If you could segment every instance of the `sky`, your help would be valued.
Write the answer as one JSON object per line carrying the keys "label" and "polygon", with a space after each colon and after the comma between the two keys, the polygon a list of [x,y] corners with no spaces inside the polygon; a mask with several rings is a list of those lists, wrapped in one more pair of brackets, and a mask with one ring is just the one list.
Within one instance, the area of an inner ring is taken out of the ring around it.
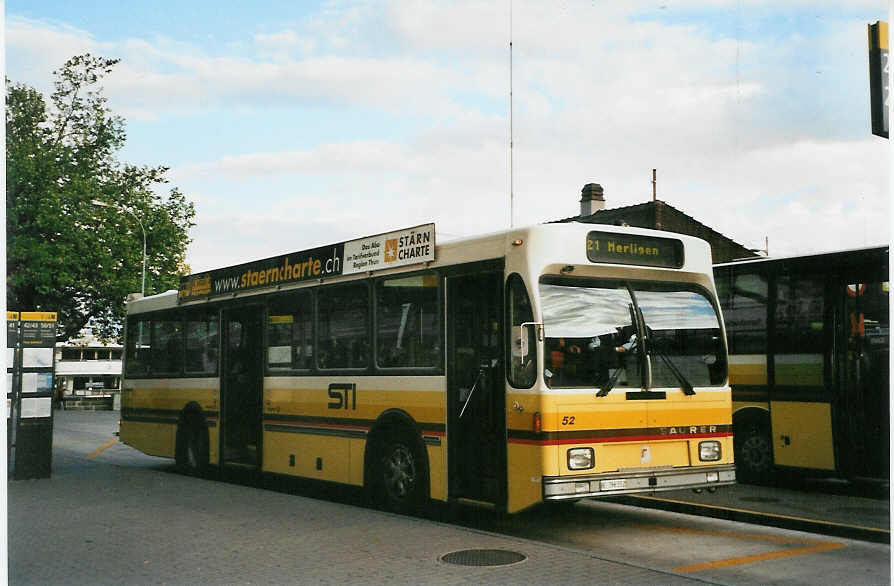
{"label": "sky", "polygon": [[129,164],[170,166],[169,178],[198,208],[187,260],[194,273],[434,221],[438,242],[578,215],[581,186],[601,183],[608,209],[650,201],[652,168],[657,169],[657,197],[747,247],[781,256],[887,244],[891,227],[890,154],[888,140],[870,134],[867,24],[889,19],[885,0],[836,0],[476,1],[280,1],[230,2],[7,0],[5,7],[6,76],[50,94],[54,71],[72,56],[86,52],[122,60],[102,83],[111,108],[127,120],[127,142],[118,157]]}

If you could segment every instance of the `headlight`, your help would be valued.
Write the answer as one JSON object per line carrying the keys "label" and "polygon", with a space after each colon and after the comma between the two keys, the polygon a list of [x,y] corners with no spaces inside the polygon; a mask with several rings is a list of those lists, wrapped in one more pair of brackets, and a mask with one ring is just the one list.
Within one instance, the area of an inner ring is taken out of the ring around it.
{"label": "headlight", "polygon": [[715,441],[704,441],[699,443],[699,457],[700,461],[716,461],[721,459],[722,455],[721,445],[719,441]]}
{"label": "headlight", "polygon": [[568,470],[579,470],[590,469],[594,467],[594,452],[592,448],[572,448],[567,451]]}

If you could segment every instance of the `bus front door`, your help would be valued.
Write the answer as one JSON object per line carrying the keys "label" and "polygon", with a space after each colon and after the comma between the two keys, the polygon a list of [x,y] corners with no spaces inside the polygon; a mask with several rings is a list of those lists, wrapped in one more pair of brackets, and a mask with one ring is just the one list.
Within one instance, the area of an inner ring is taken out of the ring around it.
{"label": "bus front door", "polygon": [[502,360],[502,271],[452,277],[447,279],[448,335],[448,389],[447,404],[448,482],[450,499],[470,501],[500,508],[505,504],[506,486],[506,446],[504,400],[505,387]]}
{"label": "bus front door", "polygon": [[223,316],[223,351],[221,397],[221,464],[255,468],[259,467],[261,416],[261,398],[263,379],[262,320],[264,311],[259,307],[249,306],[225,310]]}

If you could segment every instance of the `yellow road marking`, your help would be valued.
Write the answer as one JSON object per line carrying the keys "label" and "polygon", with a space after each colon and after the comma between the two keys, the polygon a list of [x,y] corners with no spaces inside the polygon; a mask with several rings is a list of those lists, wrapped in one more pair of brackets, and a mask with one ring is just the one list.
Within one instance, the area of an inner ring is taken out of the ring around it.
{"label": "yellow road marking", "polygon": [[683,573],[750,563],[813,553],[838,549],[845,547],[844,543],[825,543],[812,546],[762,554],[727,559],[686,566],[681,566],[674,568],[675,571]]}
{"label": "yellow road marking", "polygon": [[654,526],[644,526],[643,529],[659,530],[678,533],[722,537],[752,539],[784,544],[799,545],[804,546],[792,549],[714,561],[675,567],[674,571],[683,573],[730,566],[821,552],[844,548],[846,544],[838,542],[826,542],[813,540],[790,538],[778,536],[763,535],[713,531]]}
{"label": "yellow road marking", "polygon": [[96,457],[104,451],[112,446],[119,441],[118,439],[114,439],[109,441],[105,444],[87,456],[87,459],[92,459]]}

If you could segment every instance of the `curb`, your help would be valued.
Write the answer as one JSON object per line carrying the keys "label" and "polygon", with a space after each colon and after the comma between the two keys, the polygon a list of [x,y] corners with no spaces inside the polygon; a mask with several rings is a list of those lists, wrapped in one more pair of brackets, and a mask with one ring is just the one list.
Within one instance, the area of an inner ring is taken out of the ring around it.
{"label": "curb", "polygon": [[648,496],[619,496],[604,500],[621,504],[734,521],[794,530],[884,544],[891,544],[890,530],[842,523],[769,513],[712,505],[706,505]]}

